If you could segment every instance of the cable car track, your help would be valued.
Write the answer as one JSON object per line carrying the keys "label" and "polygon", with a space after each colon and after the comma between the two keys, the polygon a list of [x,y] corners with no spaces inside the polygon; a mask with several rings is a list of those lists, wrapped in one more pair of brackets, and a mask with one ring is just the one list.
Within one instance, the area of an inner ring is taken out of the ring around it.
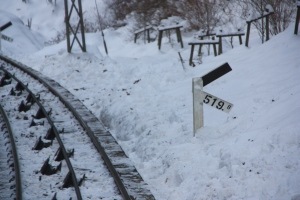
{"label": "cable car track", "polygon": [[[2,178],[0,181],[0,199],[4,199],[8,198],[15,199],[22,199],[22,195],[21,180],[19,164],[17,149],[15,143],[11,126],[7,116],[1,105],[0,106],[0,149],[1,147],[0,154],[0,175]],[[12,190],[12,193],[6,192]],[[6,160],[8,162],[3,162]]]}
{"label": "cable car track", "polygon": [[[61,150],[69,169],[69,173],[63,181],[63,185],[69,182],[75,190],[77,199],[86,199],[87,192],[85,191],[83,196],[79,184],[94,176],[91,174],[86,175],[82,172],[87,167],[81,167],[80,161],[76,163],[79,176],[84,178],[78,181],[76,177],[77,174],[70,169],[71,162],[67,161],[70,153],[67,148],[61,147],[61,143],[66,142],[67,138],[72,139],[67,135],[74,134],[71,129],[82,129],[77,134],[82,135],[86,135],[93,144],[96,151],[103,160],[111,175],[118,189],[119,193],[123,199],[154,199],[154,197],[148,189],[146,184],[121,148],[112,136],[102,125],[96,117],[77,99],[68,91],[60,86],[58,83],[44,76],[38,72],[22,64],[16,62],[4,56],[0,55],[0,59],[1,65],[0,70],[3,71],[2,82],[8,82],[13,79],[18,82],[14,89],[7,89],[10,95],[6,95],[3,99],[8,98],[7,96],[14,96],[19,102],[22,97],[25,98],[22,91],[27,87],[36,88],[34,92],[27,91],[26,103],[22,100],[19,108],[23,105],[29,107],[35,107],[37,112],[31,115],[37,117],[38,113],[42,113],[43,117],[48,118],[48,123],[46,132],[54,134],[60,146],[56,153]],[[65,113],[70,112],[78,125],[72,125],[64,124],[60,111],[57,107],[58,101],[68,108],[63,111]],[[46,144],[50,146],[58,145],[56,143],[50,144],[41,139],[41,135],[36,134],[37,141],[34,146]],[[60,167],[54,167],[49,164],[49,157],[43,164],[55,170]],[[42,123],[40,119],[32,119],[32,123]],[[46,105],[45,108],[37,107],[38,102]],[[18,80],[17,76],[21,76],[23,80]],[[20,112],[24,114],[30,112],[31,108],[26,112]],[[0,104],[4,103],[8,101],[1,100]],[[48,193],[53,194],[53,189]],[[38,86],[40,82],[44,86]],[[82,155],[87,154],[83,150]],[[56,199],[56,191],[53,198]],[[75,148],[76,156],[78,150]],[[58,139],[61,135],[63,139]],[[69,147],[74,147],[74,145],[69,145]],[[71,158],[73,163],[75,158]],[[88,139],[79,139],[83,141]],[[35,100],[27,100],[35,98]],[[82,168],[81,172],[78,168]],[[60,194],[58,190],[57,196]],[[7,88],[9,86],[2,86]],[[31,77],[35,79],[33,81]],[[46,98],[45,96],[51,96]]]}

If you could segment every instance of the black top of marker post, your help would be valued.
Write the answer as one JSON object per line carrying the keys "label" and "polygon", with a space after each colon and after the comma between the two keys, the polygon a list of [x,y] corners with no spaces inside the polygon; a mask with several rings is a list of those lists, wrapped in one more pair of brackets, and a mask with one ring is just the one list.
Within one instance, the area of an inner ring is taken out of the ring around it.
{"label": "black top of marker post", "polygon": [[226,63],[208,73],[202,77],[203,82],[203,86],[205,86],[222,76],[227,73],[231,71],[232,69],[228,63]]}
{"label": "black top of marker post", "polygon": [[12,22],[9,22],[0,27],[0,31],[2,31],[6,29],[7,28],[12,25]]}

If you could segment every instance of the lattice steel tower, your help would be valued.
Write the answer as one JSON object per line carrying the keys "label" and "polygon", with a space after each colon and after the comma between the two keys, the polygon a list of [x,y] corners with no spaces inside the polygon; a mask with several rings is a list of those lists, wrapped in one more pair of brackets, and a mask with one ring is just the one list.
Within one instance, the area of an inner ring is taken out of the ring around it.
{"label": "lattice steel tower", "polygon": [[[82,8],[81,0],[64,0],[65,6],[65,19],[66,29],[67,45],[67,49],[70,54],[71,51],[75,41],[77,41],[78,44],[83,52],[86,52],[86,50],[85,35],[83,19]],[[77,24],[71,25],[70,20],[72,16],[73,12],[79,19],[79,20]],[[69,10],[68,3],[70,1],[71,1],[71,5]],[[77,36],[81,33],[81,39]],[[72,40],[71,38],[71,33],[73,36]]]}

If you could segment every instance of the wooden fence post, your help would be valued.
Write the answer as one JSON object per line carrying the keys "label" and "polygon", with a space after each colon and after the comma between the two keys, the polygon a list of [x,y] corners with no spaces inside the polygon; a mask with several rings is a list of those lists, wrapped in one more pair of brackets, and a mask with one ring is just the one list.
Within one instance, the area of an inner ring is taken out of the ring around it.
{"label": "wooden fence post", "polygon": [[300,18],[300,2],[299,5],[297,7],[297,13],[296,17],[295,26],[294,34],[297,35],[298,33],[299,24],[300,20],[299,22]]}
{"label": "wooden fence post", "polygon": [[246,37],[245,46],[248,47],[250,46],[248,46],[249,44],[249,39],[250,33],[251,21],[248,22],[247,20],[247,30]]}
{"label": "wooden fence post", "polygon": [[159,50],[161,49],[161,45],[163,32],[162,30],[159,30],[158,40],[158,44]]}
{"label": "wooden fence post", "polygon": [[[223,53],[222,48],[223,50],[222,45],[222,36],[217,36],[219,39],[219,47],[218,54],[221,55]],[[214,47],[215,47],[215,46],[214,45]]]}
{"label": "wooden fence post", "polygon": [[269,34],[269,15],[267,15],[266,18],[266,41],[268,41],[270,39]]}

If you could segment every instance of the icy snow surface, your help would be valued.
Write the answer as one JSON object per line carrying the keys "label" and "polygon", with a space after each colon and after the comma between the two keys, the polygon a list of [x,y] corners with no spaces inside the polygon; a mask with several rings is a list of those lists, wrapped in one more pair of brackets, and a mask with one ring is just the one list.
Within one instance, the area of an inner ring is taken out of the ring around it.
{"label": "icy snow surface", "polygon": [[[235,41],[234,50],[224,44],[224,54],[216,57],[207,55],[207,51],[204,47],[203,64],[198,64],[195,56],[196,68],[187,65],[191,47],[186,44],[192,39],[192,33],[183,33],[184,48],[182,50],[174,35],[170,45],[168,37],[163,37],[162,49],[158,51],[157,42],[144,44],[140,39],[137,44],[133,44],[133,33],[125,27],[117,30],[106,29],[104,33],[110,55],[105,54],[100,33],[86,34],[87,53],[83,53],[76,47],[70,55],[66,51],[66,41],[42,48],[38,45],[42,40],[37,37],[35,42],[28,43],[20,49],[17,43],[2,42],[2,53],[13,57],[54,79],[67,88],[81,100],[111,131],[132,160],[157,199],[166,200],[204,200],[208,199],[217,200],[221,199],[246,200],[270,200],[297,199],[300,194],[300,77],[300,36],[293,35],[293,25],[285,31],[273,37],[263,45],[259,44],[260,40],[253,29],[250,38],[250,49],[240,45]],[[192,78],[201,76],[225,62],[229,63],[233,70],[204,88],[205,91],[233,103],[234,107],[229,114],[221,112],[209,106],[204,105],[204,126],[193,138],[192,95]],[[10,33],[15,35],[15,40],[27,40],[35,33],[17,34],[20,29],[12,29]],[[179,51],[185,61],[183,69],[178,56]],[[83,0],[83,6],[92,7],[92,3]],[[9,11],[19,16],[15,8],[11,5]],[[60,19],[53,16],[53,24],[59,24]],[[6,12],[1,11],[0,15],[10,17]],[[47,32],[43,30],[43,36],[47,39]],[[25,49],[41,49],[29,52]],[[46,27],[40,27],[41,31]]]}

